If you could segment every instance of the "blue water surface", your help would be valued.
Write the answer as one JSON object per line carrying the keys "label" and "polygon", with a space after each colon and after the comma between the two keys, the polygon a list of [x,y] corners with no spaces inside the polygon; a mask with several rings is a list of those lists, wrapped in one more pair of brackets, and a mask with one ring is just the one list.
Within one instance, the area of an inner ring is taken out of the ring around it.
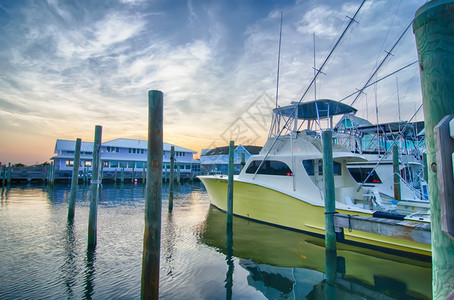
{"label": "blue water surface", "polygon": [[[168,212],[168,184],[163,184],[160,277],[160,299],[325,299],[334,296],[339,299],[429,299],[431,295],[431,263],[341,245],[333,261],[333,269],[325,271],[324,240],[300,233],[281,229],[235,217],[232,243],[227,243],[224,213],[209,205],[209,196],[200,183],[187,183],[175,187],[173,213]],[[141,287],[145,194],[145,187],[141,184],[117,184],[103,184],[98,208],[97,229],[97,247],[92,251],[87,251],[88,218],[91,195],[90,186],[79,184],[74,222],[68,224],[67,219],[70,185],[58,184],[51,188],[47,186],[12,186],[2,191],[0,206],[0,299],[140,299]]]}

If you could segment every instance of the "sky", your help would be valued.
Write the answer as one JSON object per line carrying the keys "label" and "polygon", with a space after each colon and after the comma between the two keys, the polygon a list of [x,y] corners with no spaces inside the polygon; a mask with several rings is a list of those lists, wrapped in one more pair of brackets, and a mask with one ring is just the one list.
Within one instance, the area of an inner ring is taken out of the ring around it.
{"label": "sky", "polygon": [[[125,138],[146,140],[148,127],[148,90],[161,90],[164,94],[164,141],[196,151],[200,156],[201,149],[227,145],[230,139],[237,144],[262,146],[268,135],[271,110],[276,106],[277,68],[280,58],[277,104],[283,106],[299,100],[314,76],[314,52],[316,69],[321,66],[362,1],[296,0],[202,0],[198,1],[168,0],[95,0],[91,1],[39,0],[0,0],[0,161],[30,165],[51,160],[57,139],[93,141],[95,125],[103,126],[102,141]],[[318,78],[315,87],[310,89],[303,101],[324,98],[340,100],[363,86],[402,34],[402,38],[374,78],[379,79],[417,60],[417,52],[412,28],[405,30],[412,20],[416,11],[425,1],[370,0],[365,3]],[[368,88],[354,104],[359,116],[375,123],[410,119],[422,103],[418,65],[414,64]],[[281,13],[282,18],[281,52],[278,56]],[[421,110],[412,120],[424,120]],[[354,97],[344,100],[349,105]]]}

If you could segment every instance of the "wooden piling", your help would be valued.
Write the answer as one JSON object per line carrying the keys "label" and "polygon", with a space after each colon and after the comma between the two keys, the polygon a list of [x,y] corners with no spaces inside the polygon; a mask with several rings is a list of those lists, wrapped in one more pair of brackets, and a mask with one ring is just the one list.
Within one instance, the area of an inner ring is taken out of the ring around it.
{"label": "wooden piling", "polygon": [[142,178],[142,183],[145,184],[146,182],[146,176],[145,165],[143,165]]}
{"label": "wooden piling", "polygon": [[172,211],[173,207],[173,203],[174,181],[174,175],[175,151],[174,146],[171,146],[170,168],[169,190],[169,199],[168,210],[171,211]]}
{"label": "wooden piling", "polygon": [[228,175],[228,185],[227,206],[227,228],[231,227],[233,222],[233,187],[234,155],[234,141],[230,141],[229,148],[229,154]]}
{"label": "wooden piling", "polygon": [[97,208],[99,200],[101,178],[100,177],[100,155],[102,135],[102,126],[96,124],[95,129],[95,133],[93,153],[92,167],[91,192],[91,198],[89,215],[88,234],[88,245],[87,245],[89,249],[95,248],[97,241]]}
{"label": "wooden piling", "polygon": [[242,153],[241,156],[241,170],[244,168],[245,164],[245,153]]}
{"label": "wooden piling", "polygon": [[124,167],[122,167],[121,170],[121,183],[124,183],[125,174]]}
{"label": "wooden piling", "polygon": [[6,165],[3,165],[2,167],[3,171],[2,178],[2,188],[4,189],[6,182]]}
{"label": "wooden piling", "polygon": [[146,194],[145,211],[145,223],[142,266],[141,295],[141,299],[158,299],[159,295],[159,277],[160,255],[161,219],[161,208],[162,170],[163,146],[163,92],[153,90],[148,93],[149,100],[148,121],[148,141],[147,164]]}
{"label": "wooden piling", "polygon": [[55,162],[53,161],[51,162],[50,175],[50,181],[52,187],[54,185],[55,177]]}
{"label": "wooden piling", "polygon": [[393,164],[394,184],[394,198],[399,201],[401,200],[400,176],[399,159],[399,152],[398,145],[393,145],[392,150],[393,160]]}
{"label": "wooden piling", "polygon": [[72,173],[71,184],[70,197],[68,211],[68,220],[70,221],[74,219],[75,209],[76,195],[78,184],[79,167],[80,161],[80,160],[81,139],[77,138],[76,140],[75,149],[74,161]]}
{"label": "wooden piling", "polygon": [[325,190],[325,245],[327,250],[332,251],[336,251],[336,236],[334,226],[335,202],[335,187],[334,182],[333,163],[332,140],[332,129],[328,129],[322,132],[323,154],[323,171]]}
{"label": "wooden piling", "polygon": [[179,187],[181,178],[180,175],[180,162],[177,162],[176,167],[177,165],[177,184]]}
{"label": "wooden piling", "polygon": [[135,170],[134,165],[133,165],[131,173],[131,182],[134,183],[135,177]]}
{"label": "wooden piling", "polygon": [[432,283],[433,299],[446,299],[454,290],[454,240],[442,231],[442,210],[439,199],[436,152],[434,134],[434,127],[446,116],[454,113],[454,43],[454,1],[450,1],[429,1],[417,10],[413,24],[413,29],[417,46],[425,123],[425,139],[427,155],[427,163],[429,167],[428,178],[431,219],[432,265],[433,279]]}
{"label": "wooden piling", "polygon": [[8,163],[8,172],[7,183],[8,185],[11,184],[12,178],[12,167],[11,163]]}

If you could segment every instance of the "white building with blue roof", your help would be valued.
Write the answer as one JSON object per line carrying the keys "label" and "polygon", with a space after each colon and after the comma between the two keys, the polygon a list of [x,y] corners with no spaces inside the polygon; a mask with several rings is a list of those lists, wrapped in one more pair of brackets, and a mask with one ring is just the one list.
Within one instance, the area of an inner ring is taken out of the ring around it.
{"label": "white building with blue roof", "polygon": [[[101,157],[103,172],[107,177],[112,176],[111,172],[120,171],[131,172],[135,171],[139,172],[146,167],[147,157],[147,141],[141,140],[120,138],[102,143],[101,148]],[[192,157],[198,152],[168,143],[163,143],[163,175],[170,173],[171,146],[174,146],[175,154],[175,171],[179,165],[181,177],[187,177],[197,175],[200,171],[200,161]],[[61,177],[71,177],[74,161],[75,147],[76,141],[64,140],[57,139],[54,152],[56,155],[50,159],[54,161],[56,173]],[[86,168],[91,169],[91,165],[93,156],[93,142],[82,142],[81,147],[80,164],[79,168],[80,172],[84,171]]]}

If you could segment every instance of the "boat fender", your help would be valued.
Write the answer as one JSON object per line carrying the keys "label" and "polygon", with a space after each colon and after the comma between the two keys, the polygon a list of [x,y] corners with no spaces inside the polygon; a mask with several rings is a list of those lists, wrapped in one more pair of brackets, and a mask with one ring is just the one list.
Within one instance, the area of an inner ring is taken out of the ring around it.
{"label": "boat fender", "polygon": [[396,213],[392,213],[380,211],[377,211],[373,213],[373,217],[382,218],[392,219],[399,220],[403,220],[405,219],[405,215]]}

